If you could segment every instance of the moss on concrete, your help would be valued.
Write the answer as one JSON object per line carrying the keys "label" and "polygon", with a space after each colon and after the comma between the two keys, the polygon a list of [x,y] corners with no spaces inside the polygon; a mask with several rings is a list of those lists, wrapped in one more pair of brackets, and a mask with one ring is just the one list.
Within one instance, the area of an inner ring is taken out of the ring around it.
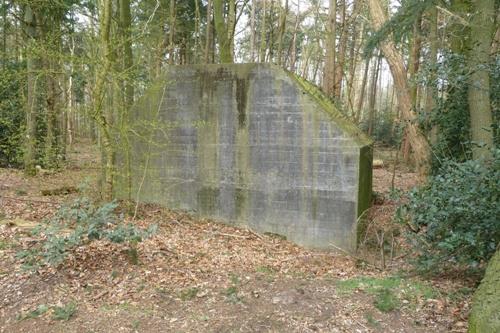
{"label": "moss on concrete", "polygon": [[498,250],[495,255],[491,258],[483,280],[474,295],[472,309],[469,320],[469,333],[485,333],[500,332],[500,250]]}
{"label": "moss on concrete", "polygon": [[358,220],[357,227],[357,237],[358,243],[366,231],[367,220],[364,212],[371,206],[372,196],[372,169],[373,151],[372,146],[366,146],[360,149],[359,167],[358,186],[358,195],[357,216]]}
{"label": "moss on concrete", "polygon": [[300,85],[308,94],[308,96],[312,97],[335,122],[340,128],[346,132],[359,144],[363,146],[372,144],[372,140],[368,137],[356,126],[342,114],[324,94],[320,89],[308,81],[294,74],[289,72],[290,77]]}

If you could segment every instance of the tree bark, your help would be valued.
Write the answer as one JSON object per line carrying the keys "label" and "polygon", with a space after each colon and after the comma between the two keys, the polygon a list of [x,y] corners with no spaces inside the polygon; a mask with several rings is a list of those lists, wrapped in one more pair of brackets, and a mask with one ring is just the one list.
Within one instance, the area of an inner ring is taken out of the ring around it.
{"label": "tree bark", "polygon": [[342,15],[341,28],[341,35],[339,43],[339,49],[337,53],[337,58],[335,62],[335,66],[334,87],[333,86],[334,93],[334,97],[340,100],[342,92],[342,83],[344,72],[344,67],[346,47],[348,35],[348,21],[350,21],[346,19],[346,4],[345,0],[341,0]]}
{"label": "tree bark", "polygon": [[469,61],[469,67],[472,72],[469,79],[468,98],[471,127],[471,138],[474,144],[473,151],[473,158],[476,159],[482,158],[491,159],[491,149],[493,145],[492,112],[490,98],[490,83],[489,73],[487,67],[490,62],[490,50],[493,39],[495,24],[495,0],[472,0],[472,6],[473,10],[471,24],[471,48],[468,55]]}
{"label": "tree bark", "polygon": [[175,63],[175,49],[174,40],[175,36],[176,16],[176,5],[175,0],[170,0],[169,11],[169,64],[172,64],[171,65]]}
{"label": "tree bark", "polygon": [[362,110],[364,102],[365,93],[368,75],[369,66],[370,62],[370,57],[367,57],[365,61],[365,65],[360,91],[357,107],[356,107],[354,119],[355,123],[359,123],[360,117]]}
{"label": "tree bark", "polygon": [[207,64],[209,63],[209,56],[211,48],[213,38],[212,33],[212,0],[208,0],[207,5],[207,14],[206,18],[207,22],[206,31],[205,52],[204,57],[204,63]]}
{"label": "tree bark", "polygon": [[[235,15],[228,14],[228,21],[226,22],[224,18],[226,0],[214,0],[214,20],[217,38],[219,46],[219,55],[221,63],[233,63],[232,47],[231,44],[229,24],[232,23],[230,19]],[[229,0],[229,7],[234,9],[234,0]]]}
{"label": "tree bark", "polygon": [[420,63],[421,39],[421,34],[422,14],[418,15],[418,16],[414,25],[412,42],[410,56],[408,70],[410,78],[410,92],[412,104],[414,109],[418,108],[417,107],[417,98],[418,88],[417,77],[419,69]]}
{"label": "tree bark", "polygon": [[335,72],[336,44],[336,17],[337,5],[336,0],[329,0],[329,10],[327,30],[326,43],[325,47],[326,49],[324,70],[323,81],[323,90],[327,96],[334,96]]}
{"label": "tree bark", "polygon": [[368,134],[370,137],[373,133],[373,130],[375,114],[375,107],[377,91],[377,82],[379,74],[381,62],[381,56],[380,51],[377,57],[377,61],[373,64],[371,81],[370,88],[369,104],[368,115]]}
{"label": "tree bark", "polygon": [[100,28],[99,35],[99,41],[101,49],[102,65],[100,69],[97,73],[96,81],[94,91],[94,96],[93,117],[98,125],[100,131],[104,158],[102,162],[103,166],[104,179],[103,190],[103,196],[105,200],[111,200],[113,196],[114,160],[114,149],[112,145],[111,134],[110,128],[112,119],[110,109],[106,113],[104,109],[105,87],[106,81],[112,65],[112,51],[110,34],[111,26],[112,0],[103,0],[101,6],[99,13]]}
{"label": "tree bark", "polygon": [[259,62],[265,62],[266,48],[266,23],[267,7],[266,9],[267,0],[263,0],[263,5],[261,17],[262,17],[261,27],[260,36],[260,41],[259,58]]}
{"label": "tree bark", "polygon": [[255,48],[256,34],[255,27],[256,29],[255,20],[255,14],[256,0],[252,0],[251,6],[250,25],[251,30],[250,34],[250,62],[255,62],[255,58],[256,52]]}
{"label": "tree bark", "polygon": [[[416,120],[416,115],[411,102],[411,97],[406,74],[406,69],[404,65],[404,60],[402,54],[396,49],[395,45],[390,36],[384,40],[380,44],[381,49],[389,65],[396,89],[397,93],[398,105],[400,109],[411,147],[415,155],[416,166],[420,175],[424,176],[428,174],[430,166],[430,147],[425,137],[419,129]],[[371,17],[371,21],[373,26],[376,30],[380,29],[387,20],[386,16],[379,1],[380,0],[368,0]]]}
{"label": "tree bark", "polygon": [[28,4],[24,9],[24,18],[26,42],[28,49],[26,57],[27,65],[27,89],[26,112],[26,134],[24,160],[24,170],[27,175],[36,175],[35,162],[36,158],[35,154],[36,150],[36,125],[37,109],[36,104],[37,77],[36,72],[38,65],[38,61],[29,48],[35,47],[37,35],[36,28],[37,18],[31,7]]}
{"label": "tree bark", "polygon": [[285,5],[284,10],[282,10],[280,18],[280,24],[278,42],[278,50],[277,54],[278,58],[278,65],[281,66],[283,57],[282,53],[283,43],[283,38],[285,33],[286,27],[286,20],[288,12],[288,0],[285,0]]}

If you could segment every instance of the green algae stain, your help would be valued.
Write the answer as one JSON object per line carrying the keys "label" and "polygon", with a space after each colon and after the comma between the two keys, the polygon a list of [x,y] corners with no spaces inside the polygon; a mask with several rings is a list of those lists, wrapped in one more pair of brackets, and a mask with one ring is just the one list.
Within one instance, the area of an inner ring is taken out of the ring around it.
{"label": "green algae stain", "polygon": [[245,79],[241,79],[237,78],[236,81],[236,98],[238,114],[238,124],[240,129],[245,127],[246,121],[246,115],[247,93],[247,80]]}
{"label": "green algae stain", "polygon": [[235,202],[235,214],[238,219],[244,217],[245,213],[246,204],[247,198],[247,191],[244,189],[240,188],[236,188],[235,190],[235,194],[234,198]]}
{"label": "green algae stain", "polygon": [[359,155],[358,188],[358,195],[357,218],[358,218],[357,235],[358,243],[360,239],[362,239],[366,231],[367,223],[368,221],[365,215],[365,213],[371,204],[372,196],[372,166],[373,150],[372,146],[365,146],[360,149]]}
{"label": "green algae stain", "polygon": [[220,190],[218,188],[207,186],[203,186],[197,193],[197,200],[199,209],[201,214],[212,214],[216,212],[217,207],[220,194]]}

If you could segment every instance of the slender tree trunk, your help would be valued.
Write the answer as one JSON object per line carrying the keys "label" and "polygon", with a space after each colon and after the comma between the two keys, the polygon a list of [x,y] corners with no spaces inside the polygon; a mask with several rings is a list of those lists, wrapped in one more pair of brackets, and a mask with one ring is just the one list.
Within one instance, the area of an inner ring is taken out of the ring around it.
{"label": "slender tree trunk", "polygon": [[175,0],[170,0],[169,11],[169,64],[174,64],[175,58],[175,49],[174,40],[175,36],[176,16],[176,4]]}
{"label": "slender tree trunk", "polygon": [[26,112],[26,134],[24,160],[25,173],[28,175],[34,175],[36,172],[35,166],[36,154],[36,126],[37,108],[36,104],[37,86],[37,76],[36,72],[38,67],[38,61],[33,54],[31,48],[35,47],[36,43],[37,33],[36,31],[37,19],[35,14],[28,4],[24,9],[24,16],[26,43],[28,47],[26,56],[27,68],[27,89]]}
{"label": "slender tree trunk", "polygon": [[195,38],[194,55],[195,63],[199,63],[200,58],[201,40],[201,35],[200,20],[201,16],[200,15],[199,0],[194,0],[195,4]]}
{"label": "slender tree trunk", "polygon": [[297,11],[296,18],[292,40],[291,53],[290,66],[290,70],[291,72],[295,72],[296,68],[296,64],[297,54],[296,55],[297,49],[297,33],[298,33],[300,18],[299,20],[300,14],[300,0],[297,0]]}
{"label": "slender tree trunk", "polygon": [[7,4],[6,0],[2,0],[2,16],[3,20],[2,25],[3,23],[2,40],[2,58],[3,68],[6,68],[8,56],[7,55],[7,28],[8,24],[7,19]]}
{"label": "slender tree trunk", "polygon": [[355,111],[355,115],[354,119],[355,123],[359,123],[360,117],[362,110],[364,102],[364,98],[365,94],[368,75],[368,73],[370,62],[370,57],[366,57],[365,64],[363,76],[360,91],[360,93],[357,106]]}
{"label": "slender tree trunk", "polygon": [[255,32],[256,26],[255,17],[256,5],[257,1],[256,0],[252,0],[251,6],[250,25],[251,29],[250,36],[250,62],[255,62],[256,51],[255,47],[256,37],[256,30]]}
{"label": "slender tree trunk", "polygon": [[419,69],[420,61],[421,39],[421,33],[422,15],[420,14],[417,18],[414,24],[413,35],[410,56],[408,69],[410,80],[410,92],[412,104],[414,109],[418,108],[417,107],[417,96],[418,88],[417,77]]}
{"label": "slender tree trunk", "polygon": [[[429,39],[429,55],[428,64],[430,68],[428,80],[429,81],[426,86],[425,97],[426,98],[425,105],[425,112],[427,121],[429,121],[431,113],[435,106],[436,91],[437,91],[436,79],[438,48],[438,29],[437,25],[438,23],[437,16],[438,14],[437,9],[434,5],[429,12],[429,21],[430,27],[428,39]],[[431,143],[435,143],[437,139],[437,127],[433,127],[430,131],[429,138]]]}
{"label": "slender tree trunk", "polygon": [[266,48],[266,18],[267,12],[266,8],[267,0],[262,0],[263,4],[262,12],[261,16],[262,20],[261,24],[261,28],[260,35],[261,33],[260,40],[259,61],[260,63],[265,62]]}
{"label": "slender tree trunk", "polygon": [[125,151],[125,176],[127,187],[127,196],[130,202],[131,198],[132,185],[131,162],[131,150],[128,138],[128,131],[130,115],[130,109],[134,101],[134,79],[132,71],[133,67],[132,37],[131,32],[132,24],[132,20],[130,4],[130,0],[120,0],[120,21],[123,50],[123,71],[125,72],[124,89],[124,104],[122,109],[121,122],[121,132],[122,140],[125,146],[123,148]]}
{"label": "slender tree trunk", "polygon": [[99,127],[101,138],[103,153],[104,158],[102,162],[104,175],[103,196],[105,200],[111,200],[113,193],[114,163],[114,149],[112,145],[111,134],[110,128],[112,119],[111,110],[104,111],[104,100],[106,95],[105,91],[106,81],[112,66],[113,51],[111,45],[112,42],[110,37],[111,27],[112,5],[112,0],[102,0],[102,4],[99,13],[100,28],[99,35],[99,41],[101,48],[102,65],[100,69],[97,73],[96,81],[94,91],[94,105],[93,116]]}
{"label": "slender tree trunk", "polygon": [[227,21],[227,41],[229,45],[229,52],[231,60],[230,63],[234,62],[234,37],[236,25],[236,7],[235,0],[228,0],[229,2],[228,6]]}
{"label": "slender tree trunk", "polygon": [[489,73],[487,67],[490,62],[490,50],[493,39],[495,24],[495,0],[472,0],[472,6],[473,10],[471,24],[471,48],[468,55],[469,68],[472,70],[469,81],[468,98],[471,127],[471,139],[475,144],[473,148],[473,159],[486,158],[491,158],[491,148],[493,147],[492,110],[491,110]]}
{"label": "slender tree trunk", "polygon": [[[410,90],[409,89],[403,57],[396,48],[392,39],[389,37],[380,43],[381,49],[389,65],[393,78],[397,93],[398,103],[408,136],[411,147],[415,155],[416,167],[422,177],[428,174],[430,165],[430,147],[425,137],[418,128],[415,111],[412,107]],[[379,0],[368,0],[372,24],[375,30],[380,29],[387,20]]]}
{"label": "slender tree trunk", "polygon": [[285,33],[286,27],[286,20],[288,13],[288,0],[285,0],[285,5],[284,10],[282,10],[280,17],[280,25],[278,41],[278,50],[277,54],[278,58],[278,66],[282,66],[283,55],[282,54],[283,42],[283,38]]}
{"label": "slender tree trunk", "polygon": [[209,63],[209,57],[213,38],[212,35],[212,0],[208,0],[207,5],[207,14],[206,18],[207,22],[206,31],[205,51],[204,58],[204,63],[207,64]]}
{"label": "slender tree trunk", "polygon": [[326,41],[325,60],[325,65],[323,79],[323,90],[327,96],[334,96],[335,92],[334,90],[335,80],[335,70],[336,48],[336,17],[337,5],[336,0],[329,0],[329,11],[328,20]]}
{"label": "slender tree trunk", "polygon": [[369,104],[368,117],[368,134],[370,137],[373,133],[373,130],[375,114],[375,107],[377,91],[377,82],[379,74],[381,62],[381,56],[380,51],[377,57],[377,61],[373,64],[371,81],[370,88]]}
{"label": "slender tree trunk", "polygon": [[341,35],[339,43],[339,49],[337,54],[337,58],[335,62],[335,66],[334,87],[334,97],[340,100],[342,91],[342,83],[344,71],[344,66],[346,47],[348,34],[347,30],[348,30],[347,26],[348,24],[346,18],[346,4],[345,0],[341,0],[342,15],[341,30]]}

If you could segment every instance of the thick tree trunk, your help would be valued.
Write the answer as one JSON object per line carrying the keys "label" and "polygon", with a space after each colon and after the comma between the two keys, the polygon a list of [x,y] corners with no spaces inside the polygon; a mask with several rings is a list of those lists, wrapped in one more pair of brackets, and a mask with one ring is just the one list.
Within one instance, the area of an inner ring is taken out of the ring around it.
{"label": "thick tree trunk", "polygon": [[[412,107],[411,97],[407,79],[406,70],[403,57],[396,48],[390,36],[380,43],[381,49],[389,65],[393,78],[397,93],[398,103],[408,136],[413,153],[414,151],[417,169],[422,176],[427,175],[429,171],[430,163],[430,147],[425,137],[418,128],[415,111]],[[373,26],[376,30],[380,29],[387,20],[379,0],[368,0],[371,17],[371,21]]]}
{"label": "thick tree trunk", "polygon": [[[225,0],[214,0],[214,21],[219,48],[219,55],[221,63],[233,63],[233,59],[231,42],[229,34],[230,34],[229,24],[232,23],[229,19],[235,15],[228,12],[228,22],[225,21],[224,14]],[[230,8],[234,8],[234,0],[230,0]]]}
{"label": "thick tree trunk", "polygon": [[471,22],[471,48],[468,55],[469,59],[469,67],[472,71],[469,81],[468,98],[471,127],[471,138],[474,143],[473,154],[473,159],[486,158],[491,158],[491,149],[494,144],[493,139],[492,118],[492,114],[490,98],[490,89],[489,74],[487,66],[490,62],[490,50],[493,38],[495,23],[495,0],[472,0],[473,14]]}

